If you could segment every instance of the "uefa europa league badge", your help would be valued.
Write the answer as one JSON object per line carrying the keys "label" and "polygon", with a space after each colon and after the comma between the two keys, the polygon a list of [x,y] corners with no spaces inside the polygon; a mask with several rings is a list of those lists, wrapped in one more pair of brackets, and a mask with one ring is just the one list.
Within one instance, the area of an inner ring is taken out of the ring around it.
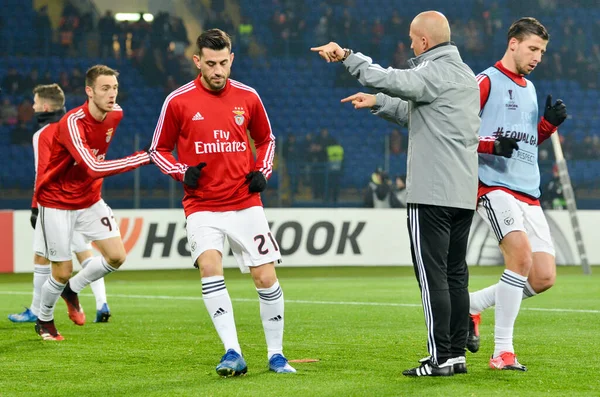
{"label": "uefa europa league badge", "polygon": [[233,111],[232,111],[234,114],[234,121],[235,121],[237,125],[241,126],[244,122],[245,121],[245,117],[244,116],[245,112],[243,109],[243,107],[235,107]]}
{"label": "uefa europa league badge", "polygon": [[110,128],[106,133],[106,141],[107,143],[110,142],[110,141],[112,137],[113,132],[113,128]]}

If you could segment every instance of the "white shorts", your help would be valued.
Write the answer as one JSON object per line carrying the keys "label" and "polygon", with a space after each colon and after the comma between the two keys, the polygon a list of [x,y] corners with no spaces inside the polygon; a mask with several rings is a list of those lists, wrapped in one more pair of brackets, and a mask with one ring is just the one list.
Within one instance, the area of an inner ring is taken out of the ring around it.
{"label": "white shorts", "polygon": [[63,210],[39,206],[39,214],[34,236],[34,249],[35,253],[55,262],[67,261],[72,259],[72,252],[81,252],[86,250],[89,246],[88,242],[107,239],[113,237],[121,236],[111,208],[101,199],[89,208],[78,210]]}
{"label": "white shorts", "polygon": [[488,225],[494,233],[499,242],[509,233],[513,231],[523,231],[527,234],[532,248],[532,252],[545,252],[555,256],[555,250],[549,227],[541,207],[534,205],[530,205],[519,200],[507,192],[500,190],[495,190],[481,197],[478,202],[477,211],[482,218]]}
{"label": "white shorts", "polygon": [[[92,246],[90,242],[84,238],[82,234],[78,232],[74,232],[73,235],[71,245],[71,249],[73,253],[79,253],[87,251],[92,250]],[[35,240],[38,235],[34,232],[34,251],[37,253],[35,249],[36,246],[44,246],[44,241],[39,242]],[[41,234],[38,236],[43,237],[43,235]]]}
{"label": "white shorts", "polygon": [[72,252],[76,253],[80,253],[85,251],[92,250],[92,246],[89,240],[85,239],[83,235],[79,232],[74,232],[73,235],[71,244],[71,248]]}
{"label": "white shorts", "polygon": [[250,267],[258,266],[272,262],[280,262],[281,256],[278,245],[271,233],[263,208],[259,206],[249,208],[237,211],[218,212],[204,211],[193,213],[187,217],[186,227],[187,237],[194,265],[202,253],[210,249],[218,250],[223,255],[228,254],[223,252],[225,239],[227,237],[231,249],[239,267],[242,272],[248,272]]}

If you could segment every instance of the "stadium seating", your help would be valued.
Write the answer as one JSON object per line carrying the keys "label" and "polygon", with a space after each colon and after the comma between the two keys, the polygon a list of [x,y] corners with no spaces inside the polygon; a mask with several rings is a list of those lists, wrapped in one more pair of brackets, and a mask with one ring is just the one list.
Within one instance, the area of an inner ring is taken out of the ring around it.
{"label": "stadium seating", "polygon": [[[275,56],[264,58],[236,57],[232,77],[257,89],[267,109],[275,133],[281,143],[289,133],[294,133],[301,143],[307,132],[316,136],[323,127],[344,146],[345,152],[342,186],[348,188],[361,188],[366,184],[370,174],[377,166],[386,166],[384,158],[385,138],[396,127],[364,111],[354,110],[351,105],[339,103],[342,98],[363,89],[357,82],[354,87],[339,87],[335,85],[336,74],[343,72],[342,66],[326,64],[307,50],[313,43],[313,28],[324,11],[321,0],[306,0],[305,5],[308,28],[304,38],[305,55],[291,57]],[[152,135],[165,94],[161,87],[149,87],[130,62],[91,58],[8,56],[0,56],[0,77],[11,67],[16,67],[23,75],[35,68],[42,74],[48,70],[56,80],[62,71],[70,72],[75,66],[83,70],[96,63],[105,63],[120,70],[121,92],[127,96],[120,102],[126,114],[109,152],[109,158],[124,156],[133,151],[135,134],[140,137],[140,146],[144,146]],[[597,134],[600,129],[600,119],[597,113],[600,103],[599,90],[584,89],[577,81],[563,79],[555,80],[536,79],[535,73],[532,78],[537,87],[539,105],[543,106],[547,93],[553,93],[555,98],[560,96],[568,105],[570,118],[560,130],[571,141],[578,142],[591,132]],[[4,7],[2,34],[7,40],[0,41],[0,53],[11,54],[15,47],[31,46],[35,39],[31,27],[35,16],[30,2],[5,0],[10,7]],[[33,181],[32,152],[30,147],[10,146],[10,128],[0,125],[0,157],[10,159],[15,168],[0,170],[2,188],[29,189]],[[270,27],[270,20],[279,2],[258,2],[250,0],[240,0],[241,12],[251,19],[260,42],[268,48],[275,42]],[[385,22],[389,17],[389,10],[399,8],[404,16],[411,16],[421,11],[422,5],[418,2],[402,2],[394,0],[364,1],[350,10],[354,18],[372,20],[380,18]],[[600,160],[577,160],[570,163],[573,180],[580,185],[600,187]],[[472,17],[474,0],[461,0],[450,2],[443,0],[432,0],[427,2],[428,8],[441,10],[452,20],[467,20]],[[600,15],[600,6],[591,9],[561,8],[561,16],[573,17],[586,31],[592,32]],[[143,186],[156,188],[168,186],[168,179],[159,175],[155,167],[145,167],[140,173]],[[381,53],[388,55],[376,60],[384,66],[389,66],[395,39],[407,40],[403,32],[386,33]],[[106,179],[106,189],[125,189],[133,187],[134,173]],[[558,31],[562,20],[552,15],[544,21],[553,32],[551,46],[559,49],[564,39]],[[389,174],[404,174],[406,170],[406,154],[389,156]],[[493,60],[470,59],[469,54],[462,54],[475,72],[485,69]],[[507,26],[513,18],[508,11],[505,1],[499,1],[503,26]],[[80,105],[86,98],[82,95],[68,95],[67,108]],[[505,37],[499,33],[489,45],[503,49]],[[332,8],[336,16],[343,12],[343,6],[336,5]],[[18,103],[22,97],[11,97],[13,103]],[[544,180],[548,179],[548,169],[544,169]],[[486,5],[492,4],[492,0],[484,0]],[[278,176],[272,183],[277,184]]]}
{"label": "stadium seating", "polygon": [[[346,89],[336,88],[334,84],[335,74],[341,72],[341,67],[324,63],[316,55],[310,58],[309,47],[324,43],[314,43],[312,30],[329,5],[319,0],[306,0],[303,8],[308,27],[307,32],[303,38],[306,55],[272,59],[266,66],[264,60],[242,59],[243,67],[236,69],[236,77],[254,87],[260,92],[269,111],[272,121],[280,136],[291,130],[298,137],[310,132],[316,134],[323,127],[329,128],[330,134],[339,139],[345,149],[347,165],[342,182],[345,187],[364,185],[375,166],[383,166],[384,143],[383,136],[390,133],[392,126],[371,116],[366,112],[360,112],[339,103],[339,99],[363,89],[357,83],[356,88]],[[600,104],[599,91],[582,89],[577,81],[561,79],[557,80],[537,80],[535,73],[530,78],[536,85],[538,93],[538,104],[543,108],[547,94],[552,93],[555,99],[561,97],[568,105],[570,118],[561,128],[561,133],[573,142],[580,142],[587,134],[600,132],[600,120],[596,114]],[[561,25],[564,21],[564,16],[571,17],[587,32],[592,32],[600,15],[600,6],[585,9],[572,7],[561,8],[561,16],[539,17],[552,32],[551,48],[558,50],[568,38],[561,37]],[[361,2],[360,6],[348,8],[355,21],[365,19],[371,24],[377,17],[386,23],[392,9],[399,9],[404,17],[408,18],[422,11],[423,5],[418,2],[402,2],[395,0]],[[255,2],[251,0],[240,0],[241,10],[252,22],[257,34],[263,44],[271,48],[275,42],[270,26],[275,11],[284,11],[283,2]],[[474,17],[473,12],[475,0],[463,0],[449,2],[442,0],[427,1],[427,8],[440,10],[452,21],[461,20],[465,22]],[[598,175],[600,160],[575,161],[571,167],[576,181],[595,187],[600,187]],[[405,40],[405,32],[387,32],[380,53],[388,55],[374,60],[384,66],[389,66],[394,48],[391,39]],[[495,60],[474,58],[463,51],[463,56],[476,74],[488,67]],[[390,157],[390,174],[406,173],[405,154]],[[503,26],[507,28],[514,18],[509,12],[508,1],[498,1]],[[505,48],[504,27],[501,34],[496,34],[493,43],[485,43],[496,48]],[[345,8],[340,1],[331,7],[335,18],[340,16]],[[543,181],[549,180],[552,165],[549,161],[547,166],[542,165]],[[484,5],[490,7],[494,0],[485,0]],[[272,81],[277,81],[275,89]],[[586,44],[591,47],[591,40]]]}

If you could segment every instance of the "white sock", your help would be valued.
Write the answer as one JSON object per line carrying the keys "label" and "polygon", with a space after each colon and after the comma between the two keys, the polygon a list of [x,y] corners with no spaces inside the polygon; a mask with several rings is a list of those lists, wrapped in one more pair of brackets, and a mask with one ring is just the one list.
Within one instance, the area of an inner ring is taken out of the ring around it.
{"label": "white sock", "polygon": [[497,284],[488,287],[469,294],[470,296],[470,314],[476,314],[480,313],[484,310],[495,305]]}
{"label": "white sock", "polygon": [[51,273],[51,265],[40,265],[34,264],[33,285],[33,293],[32,302],[30,308],[31,312],[37,316],[38,316],[40,306],[42,286],[49,277]]}
{"label": "white sock", "polygon": [[495,325],[495,348],[493,358],[497,357],[502,352],[514,352],[513,341],[513,334],[514,324],[520,309],[524,287],[527,277],[506,269],[502,275],[500,281],[497,285],[496,292]]}
{"label": "white sock", "polygon": [[239,344],[237,334],[232,305],[230,297],[226,288],[223,276],[202,277],[202,294],[205,305],[215,328],[223,344],[226,351],[232,349],[241,354],[241,348]]}
{"label": "white sock", "polygon": [[112,272],[116,271],[117,269],[110,266],[102,256],[97,256],[83,262],[87,262],[84,268],[69,280],[70,287],[75,293],[79,293],[86,286]]}
{"label": "white sock", "polygon": [[[477,314],[490,307],[494,306],[496,301],[496,290],[497,284],[493,285],[478,291],[470,293],[470,314]],[[531,286],[528,281],[524,284],[522,299],[526,299],[535,296],[537,294]]]}
{"label": "white sock", "polygon": [[107,301],[106,291],[104,278],[101,278],[89,284],[93,292],[96,302],[96,310],[101,310],[103,306]]}
{"label": "white sock", "polygon": [[283,293],[277,280],[270,288],[257,288],[260,305],[260,313],[265,335],[269,359],[275,354],[283,354],[282,350],[284,323],[284,300]]}
{"label": "white sock", "polygon": [[[104,304],[107,303],[106,290],[105,285],[104,278],[101,278],[92,282],[90,285],[96,301],[96,310],[101,310]],[[83,270],[89,263],[89,262],[93,260],[93,257],[91,257],[82,262],[81,266]]]}
{"label": "white sock", "polygon": [[58,300],[66,285],[58,282],[50,275],[43,285],[41,291],[41,295],[40,310],[38,316],[39,320],[44,321],[49,321],[53,320],[54,309]]}
{"label": "white sock", "polygon": [[531,286],[527,280],[523,289],[523,299],[526,299],[534,296],[537,295],[537,294],[533,288]]}

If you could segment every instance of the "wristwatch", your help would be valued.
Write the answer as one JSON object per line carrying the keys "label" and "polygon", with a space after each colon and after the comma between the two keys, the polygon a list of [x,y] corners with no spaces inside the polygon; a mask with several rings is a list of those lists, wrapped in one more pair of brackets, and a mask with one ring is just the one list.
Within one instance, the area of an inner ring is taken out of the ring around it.
{"label": "wristwatch", "polygon": [[341,61],[343,62],[344,61],[348,58],[349,55],[353,53],[354,52],[350,49],[346,48],[342,49],[344,50],[344,55]]}

